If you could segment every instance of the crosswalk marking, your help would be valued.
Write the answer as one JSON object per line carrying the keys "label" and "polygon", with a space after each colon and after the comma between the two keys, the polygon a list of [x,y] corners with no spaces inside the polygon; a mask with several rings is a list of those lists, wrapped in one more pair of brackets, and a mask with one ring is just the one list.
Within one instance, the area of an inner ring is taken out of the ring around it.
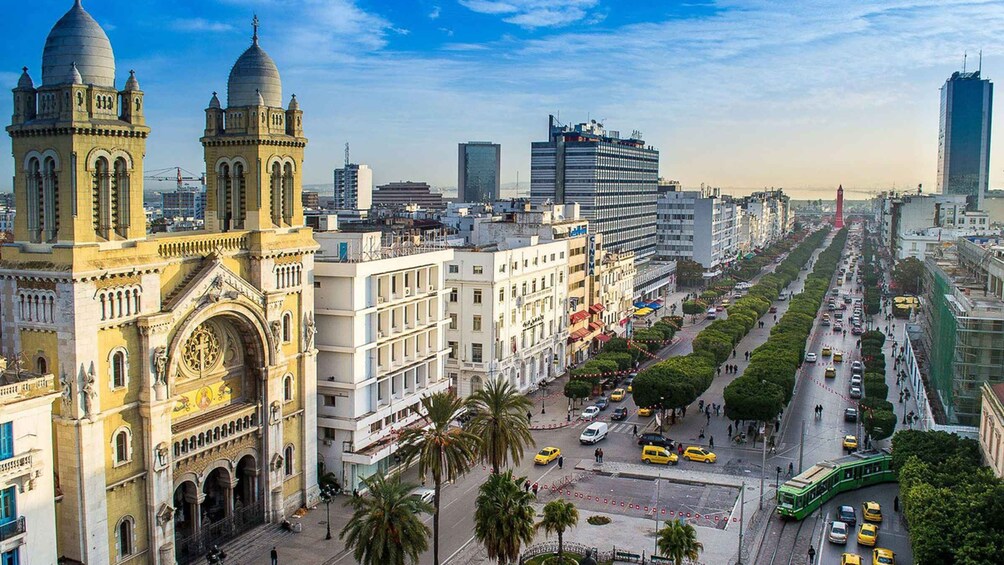
{"label": "crosswalk marking", "polygon": [[[616,423],[612,422],[608,422],[608,432],[618,433],[633,434],[635,424],[631,423],[626,423],[620,422]],[[590,422],[581,420],[571,426],[573,429],[585,428]],[[604,421],[602,420],[594,420],[597,421]]]}

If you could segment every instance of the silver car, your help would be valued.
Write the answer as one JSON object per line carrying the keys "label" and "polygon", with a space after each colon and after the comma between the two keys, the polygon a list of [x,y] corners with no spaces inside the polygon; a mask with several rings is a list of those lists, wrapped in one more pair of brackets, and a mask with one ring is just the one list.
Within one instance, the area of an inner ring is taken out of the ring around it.
{"label": "silver car", "polygon": [[827,537],[831,543],[840,544],[846,544],[848,536],[848,527],[846,523],[839,521],[833,521],[830,526]]}

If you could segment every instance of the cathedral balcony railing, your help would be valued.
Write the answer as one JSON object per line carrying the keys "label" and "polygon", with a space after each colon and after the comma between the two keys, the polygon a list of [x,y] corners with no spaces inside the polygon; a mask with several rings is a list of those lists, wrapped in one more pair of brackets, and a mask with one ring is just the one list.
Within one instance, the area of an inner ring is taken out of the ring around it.
{"label": "cathedral balcony railing", "polygon": [[40,375],[23,371],[19,372],[8,370],[0,376],[0,405],[14,402],[53,392],[54,378],[53,374]]}
{"label": "cathedral balcony railing", "polygon": [[261,425],[261,418],[257,404],[236,403],[181,422],[172,424],[173,443],[172,448],[173,458],[176,463],[193,456],[230,443],[259,432]]}
{"label": "cathedral balcony railing", "polygon": [[248,248],[248,234],[243,232],[233,233],[212,233],[198,232],[181,235],[174,233],[170,234],[172,239],[159,244],[158,252],[161,257],[168,258],[192,256],[203,256],[215,251],[228,252],[236,252]]}

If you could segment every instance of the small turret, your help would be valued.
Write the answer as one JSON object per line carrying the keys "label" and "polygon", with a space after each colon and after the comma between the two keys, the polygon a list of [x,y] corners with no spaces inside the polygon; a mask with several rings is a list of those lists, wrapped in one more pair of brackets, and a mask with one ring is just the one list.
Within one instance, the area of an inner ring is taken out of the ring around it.
{"label": "small turret", "polygon": [[145,120],[143,109],[144,99],[144,94],[140,89],[138,81],[133,70],[130,70],[130,75],[126,82],[123,90],[119,92],[120,98],[120,120],[137,125],[145,125]]}
{"label": "small turret", "polygon": [[290,136],[303,137],[302,124],[302,112],[299,108],[299,104],[294,93],[291,98],[290,102],[286,111],[285,128],[285,133]]}
{"label": "small turret", "polygon": [[221,104],[216,92],[214,91],[208,106],[206,109],[205,136],[213,136],[222,134],[224,131],[224,115]]}
{"label": "small turret", "polygon": [[16,87],[13,91],[14,99],[12,120],[12,124],[21,124],[36,117],[36,109],[37,97],[33,82],[28,73],[27,67],[23,67],[22,74],[19,79]]}

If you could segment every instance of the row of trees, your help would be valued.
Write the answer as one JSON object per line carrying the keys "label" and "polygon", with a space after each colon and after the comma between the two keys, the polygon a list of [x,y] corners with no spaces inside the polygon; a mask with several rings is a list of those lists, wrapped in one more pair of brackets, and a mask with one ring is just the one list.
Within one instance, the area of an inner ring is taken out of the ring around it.
{"label": "row of trees", "polygon": [[[803,291],[791,298],[787,311],[773,328],[767,341],[752,352],[749,364],[742,375],[727,386],[724,391],[726,415],[733,420],[749,420],[767,422],[776,419],[793,394],[798,368],[803,360],[805,347],[817,313],[822,304],[839,261],[848,231],[844,229],[836,234],[832,242],[818,257],[813,270],[806,278]],[[799,262],[794,265],[782,265],[771,279],[765,282],[769,285],[756,294],[758,299],[772,298],[797,276],[798,268],[806,262],[815,248],[822,243],[828,233],[818,230],[805,241],[814,245],[803,252],[801,247],[792,252]]]}
{"label": "row of trees", "polygon": [[868,331],[861,335],[861,359],[864,366],[863,384],[864,392],[864,397],[859,403],[859,410],[861,414],[865,430],[872,439],[879,440],[890,437],[895,430],[896,418],[894,411],[894,405],[888,401],[889,388],[886,382],[886,360],[883,350],[886,337],[881,331]]}
{"label": "row of trees", "polygon": [[977,442],[944,432],[903,430],[893,437],[893,465],[898,473],[901,499],[909,531],[915,563],[937,563],[947,565],[1001,563],[1001,549],[1004,545],[1004,481],[994,476],[990,469],[982,466]]}

